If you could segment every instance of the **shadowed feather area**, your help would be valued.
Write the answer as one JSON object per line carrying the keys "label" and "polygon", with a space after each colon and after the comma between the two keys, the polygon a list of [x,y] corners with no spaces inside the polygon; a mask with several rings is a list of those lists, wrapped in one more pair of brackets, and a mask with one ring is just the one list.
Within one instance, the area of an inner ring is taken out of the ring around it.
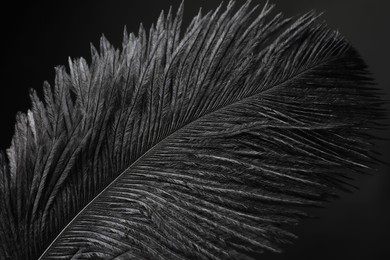
{"label": "shadowed feather area", "polygon": [[319,206],[340,191],[351,188],[348,176],[370,169],[375,161],[374,140],[368,130],[380,128],[379,120],[384,118],[382,94],[374,87],[365,64],[350,44],[339,34],[319,21],[314,11],[295,18],[284,18],[281,14],[271,15],[272,5],[250,7],[250,1],[236,9],[233,1],[206,14],[199,12],[185,31],[181,31],[183,3],[175,14],[162,12],[157,22],[148,32],[141,26],[137,35],[125,31],[122,48],[116,49],[102,36],[99,52],[91,45],[91,65],[83,59],[69,60],[69,71],[64,67],[57,67],[54,85],[44,84],[44,99],[40,99],[34,90],[30,92],[32,107],[27,113],[19,113],[11,146],[6,153],[0,152],[0,259],[251,259],[265,250],[281,252],[280,246],[296,237],[285,228],[306,216],[305,208]]}

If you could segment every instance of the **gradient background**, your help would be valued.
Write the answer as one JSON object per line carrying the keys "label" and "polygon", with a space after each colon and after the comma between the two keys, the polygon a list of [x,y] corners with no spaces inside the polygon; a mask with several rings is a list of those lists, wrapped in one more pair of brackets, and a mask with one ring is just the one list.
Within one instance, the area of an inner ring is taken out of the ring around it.
{"label": "gradient background", "polygon": [[[120,47],[124,25],[126,25],[129,32],[137,32],[140,21],[147,28],[156,21],[161,9],[167,10],[172,5],[175,11],[182,0],[122,1],[86,1],[72,5],[67,1],[47,4],[31,3],[24,5],[12,5],[2,8],[3,14],[0,19],[3,28],[1,32],[2,43],[1,56],[2,67],[1,71],[0,114],[1,130],[0,149],[4,150],[9,147],[12,135],[16,111],[26,112],[30,105],[27,89],[34,88],[41,94],[43,80],[54,81],[54,66],[67,64],[68,57],[76,58],[82,56],[90,60],[89,42],[98,47],[99,38],[103,32],[115,46]],[[283,255],[267,253],[258,259],[390,259],[390,174],[389,166],[382,165],[372,176],[356,176],[354,184],[361,188],[352,194],[341,193],[341,198],[326,205],[325,209],[317,209],[312,211],[319,219],[302,221],[298,227],[289,228],[300,237],[291,245],[285,245]],[[380,0],[334,0],[330,1],[316,0],[269,0],[276,5],[276,11],[281,11],[288,16],[304,13],[312,9],[319,11],[326,11],[322,17],[327,21],[331,28],[338,29],[357,49],[366,61],[378,84],[386,93],[386,99],[390,100],[390,72],[389,68],[390,56],[390,1]],[[214,0],[185,0],[184,24],[186,26],[201,6],[205,12],[216,8],[220,1]],[[378,142],[379,150],[383,153],[381,160],[390,163],[390,146],[388,141]],[[379,134],[383,137],[390,138],[389,131]],[[265,1],[254,1],[254,3],[264,3]],[[236,2],[243,4],[244,0]]]}

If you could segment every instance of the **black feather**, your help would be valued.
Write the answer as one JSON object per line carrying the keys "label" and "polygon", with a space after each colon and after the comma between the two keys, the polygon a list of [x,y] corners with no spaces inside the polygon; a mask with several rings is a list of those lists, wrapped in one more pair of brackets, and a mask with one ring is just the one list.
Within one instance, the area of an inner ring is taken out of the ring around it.
{"label": "black feather", "polygon": [[102,36],[99,52],[92,46],[92,61],[89,66],[84,59],[69,61],[70,73],[63,67],[57,67],[54,88],[45,83],[43,102],[31,91],[32,108],[26,114],[19,114],[11,147],[0,155],[0,259],[91,259],[243,259],[265,250],[280,252],[279,245],[295,237],[286,230],[286,225],[296,223],[307,206],[317,206],[335,195],[336,190],[349,188],[346,172],[357,172],[368,169],[375,160],[372,151],[372,139],[366,131],[378,127],[377,121],[385,116],[381,109],[382,99],[359,55],[343,37],[317,21],[318,16],[311,12],[295,19],[269,16],[272,5],[252,8],[249,2],[235,11],[231,1],[223,12],[221,6],[214,12],[196,16],[184,34],[180,36],[183,6],[178,9],[176,16],[162,13],[157,23],[148,33],[141,26],[137,36],[125,32],[122,49],[117,50]]}

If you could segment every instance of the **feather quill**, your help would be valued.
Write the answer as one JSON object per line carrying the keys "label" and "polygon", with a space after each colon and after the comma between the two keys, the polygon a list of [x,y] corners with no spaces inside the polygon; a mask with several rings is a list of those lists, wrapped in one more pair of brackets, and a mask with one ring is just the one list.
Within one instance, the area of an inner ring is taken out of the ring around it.
{"label": "feather quill", "polygon": [[83,59],[69,60],[69,72],[63,67],[57,67],[54,87],[45,82],[43,101],[31,90],[32,108],[25,114],[18,114],[11,147],[0,155],[0,259],[247,259],[266,250],[281,252],[280,244],[296,237],[285,229],[305,216],[304,207],[316,206],[334,196],[337,190],[350,188],[345,174],[365,170],[373,164],[372,139],[366,131],[378,127],[377,121],[385,116],[381,108],[382,98],[374,87],[366,66],[352,46],[338,33],[317,21],[318,16],[313,11],[297,18],[283,18],[281,14],[270,16],[273,5],[251,7],[249,1],[236,10],[232,2],[204,15],[200,11],[181,36],[183,4],[175,15],[162,13],[156,24],[147,33],[141,24],[138,34],[124,32],[122,49],[115,49],[104,36],[100,40],[100,52],[91,46],[92,61],[90,65]]}

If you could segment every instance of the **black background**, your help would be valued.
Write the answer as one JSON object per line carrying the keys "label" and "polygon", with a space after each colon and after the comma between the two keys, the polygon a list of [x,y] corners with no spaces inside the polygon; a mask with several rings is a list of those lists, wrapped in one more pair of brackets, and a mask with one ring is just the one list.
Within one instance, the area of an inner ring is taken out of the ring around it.
{"label": "black background", "polygon": [[[12,135],[16,111],[26,112],[29,107],[28,88],[34,88],[41,94],[43,80],[48,80],[51,84],[54,79],[54,66],[67,64],[68,57],[75,58],[82,56],[89,60],[89,42],[97,46],[103,32],[115,46],[120,47],[124,25],[126,25],[129,32],[137,32],[141,21],[147,29],[156,20],[162,9],[167,10],[172,5],[175,11],[181,1],[85,1],[72,3],[68,1],[45,3],[14,4],[2,7],[1,24],[1,37],[3,46],[1,50],[1,67],[0,116],[1,132],[0,149],[4,150],[9,147]],[[300,237],[291,245],[285,245],[283,255],[267,253],[260,259],[390,259],[390,185],[389,166],[382,165],[372,176],[357,176],[354,183],[361,188],[351,194],[341,193],[341,198],[326,205],[324,209],[312,210],[320,219],[302,221],[298,227],[290,228]],[[281,11],[288,16],[304,13],[312,9],[319,11],[327,11],[322,16],[332,28],[337,29],[356,47],[366,61],[378,84],[386,93],[386,99],[390,100],[390,72],[389,68],[390,58],[390,3],[384,0],[343,0],[339,1],[301,0],[297,1],[285,0],[272,0],[276,5],[276,11]],[[205,12],[216,8],[220,1],[185,0],[184,22],[186,26],[201,6]],[[389,142],[378,142],[378,148],[383,154],[380,159],[389,162],[390,155]],[[389,138],[389,132],[381,132],[380,136]],[[252,1],[257,4],[266,1]]]}

